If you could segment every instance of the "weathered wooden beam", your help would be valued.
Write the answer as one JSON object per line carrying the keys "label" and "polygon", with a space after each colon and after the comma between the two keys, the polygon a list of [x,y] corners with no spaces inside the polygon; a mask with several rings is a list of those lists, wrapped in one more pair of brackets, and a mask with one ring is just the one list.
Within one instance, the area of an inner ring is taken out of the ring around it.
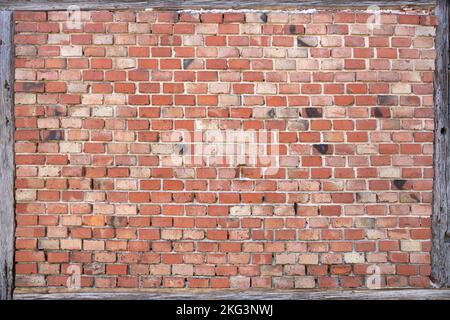
{"label": "weathered wooden beam", "polygon": [[351,0],[278,0],[216,0],[149,0],[145,1],[139,0],[125,0],[113,1],[91,0],[3,0],[0,4],[0,9],[13,10],[65,10],[71,5],[78,5],[82,10],[99,9],[141,9],[145,8],[162,9],[259,9],[282,8],[299,9],[297,8],[343,7],[367,7],[373,5],[377,5],[381,7],[414,6],[435,6],[435,0],[368,0],[357,1]]}
{"label": "weathered wooden beam", "polygon": [[449,83],[448,71],[449,59],[449,0],[438,0],[437,3],[436,13],[439,18],[439,24],[437,29],[436,42],[436,50],[437,54],[436,63],[435,81],[434,85],[435,89],[435,148],[434,161],[435,173],[433,196],[432,235],[432,249],[431,253],[432,265],[432,280],[437,286],[442,287],[449,283],[449,263],[448,248],[450,237],[446,234],[450,229],[448,224],[450,221],[448,218],[449,212],[450,186],[449,176],[450,160],[450,127],[448,107],[449,99],[448,87]]}
{"label": "weathered wooden beam", "polygon": [[13,150],[14,140],[13,83],[14,75],[13,56],[13,20],[11,11],[0,11],[0,300],[12,299],[14,268],[14,234],[15,230],[14,181],[14,154]]}
{"label": "weathered wooden beam", "polygon": [[439,300],[450,300],[450,290],[428,289],[377,290],[343,290],[339,291],[335,290],[325,291],[303,290],[216,290],[174,289],[170,290],[164,289],[155,289],[136,292],[129,292],[117,290],[113,292],[76,292],[32,293],[14,293],[14,299],[21,300],[228,300],[334,300]]}

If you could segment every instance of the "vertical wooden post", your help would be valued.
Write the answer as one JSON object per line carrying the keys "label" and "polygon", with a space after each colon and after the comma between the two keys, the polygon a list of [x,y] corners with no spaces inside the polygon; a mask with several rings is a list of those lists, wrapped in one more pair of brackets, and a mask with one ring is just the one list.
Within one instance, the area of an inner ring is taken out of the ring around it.
{"label": "vertical wooden post", "polygon": [[449,284],[449,257],[450,259],[449,251],[450,229],[448,224],[450,221],[449,216],[450,184],[449,180],[450,158],[450,143],[449,100],[449,79],[448,75],[449,61],[449,0],[437,0],[436,13],[439,19],[436,38],[436,50],[437,56],[436,61],[435,84],[435,173],[433,196],[432,234],[433,238],[431,257],[432,261],[432,272],[431,276],[432,280],[436,286],[441,287],[445,286]]}
{"label": "vertical wooden post", "polygon": [[14,52],[13,39],[13,19],[11,11],[0,11],[0,300],[12,299],[14,268],[14,243],[15,221],[14,196],[14,174],[15,170],[14,163],[14,120],[13,87],[14,75],[13,56]]}

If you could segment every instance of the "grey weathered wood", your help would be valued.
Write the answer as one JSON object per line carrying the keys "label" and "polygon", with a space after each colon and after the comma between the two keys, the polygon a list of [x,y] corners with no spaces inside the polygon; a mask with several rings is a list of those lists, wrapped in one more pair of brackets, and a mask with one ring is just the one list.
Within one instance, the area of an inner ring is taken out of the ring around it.
{"label": "grey weathered wood", "polygon": [[106,1],[98,0],[80,0],[76,1],[70,0],[2,0],[0,4],[0,9],[15,10],[66,10],[69,5],[78,5],[82,9],[122,9],[137,8],[172,9],[209,9],[213,8],[218,9],[246,9],[283,8],[322,7],[367,7],[371,5],[377,5],[381,7],[412,6],[420,6],[424,5],[433,6],[436,2],[433,0],[373,0],[369,1],[339,0],[262,0],[258,1],[252,0],[149,0],[145,1],[133,0]]}
{"label": "grey weathered wood", "polygon": [[0,11],[0,299],[11,299],[13,287],[14,253],[14,229],[15,225],[14,212],[14,155],[13,151],[14,137],[13,90],[13,55],[12,34],[13,30],[12,17],[12,12],[8,11]]}
{"label": "grey weathered wood", "polygon": [[184,289],[156,289],[137,292],[126,292],[117,290],[113,292],[75,292],[53,293],[14,293],[14,299],[21,300],[97,300],[189,300],[197,299],[204,300],[338,300],[446,300],[450,300],[450,290],[424,289],[384,290],[353,290],[331,291],[297,290],[248,290],[244,291],[238,290],[206,290]]}
{"label": "grey weathered wood", "polygon": [[448,74],[449,56],[449,31],[448,0],[437,0],[437,4],[436,13],[440,21],[437,29],[436,44],[437,57],[436,62],[435,85],[435,169],[433,210],[432,221],[432,250],[431,254],[432,264],[432,280],[437,286],[442,287],[449,284],[449,260],[448,241],[450,239],[446,234],[449,229],[450,218],[448,219],[449,212],[450,186],[449,180],[450,158],[449,138],[450,130],[449,114],[448,110],[449,96],[448,90],[449,80]]}

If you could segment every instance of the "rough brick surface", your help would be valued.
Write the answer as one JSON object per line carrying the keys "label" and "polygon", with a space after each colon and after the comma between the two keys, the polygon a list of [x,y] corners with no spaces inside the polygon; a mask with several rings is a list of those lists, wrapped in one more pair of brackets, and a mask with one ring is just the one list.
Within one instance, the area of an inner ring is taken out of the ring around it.
{"label": "rough brick surface", "polygon": [[[16,115],[17,287],[64,287],[74,265],[82,269],[81,286],[101,288],[195,287],[204,288],[309,288],[366,287],[366,276],[379,269],[382,287],[428,287],[430,271],[430,224],[433,170],[433,87],[435,19],[431,14],[382,14],[382,27],[368,28],[368,14],[347,12],[289,13],[203,13],[102,11],[82,13],[78,28],[66,26],[66,12],[16,12],[16,60],[15,111]],[[263,166],[185,164],[176,132],[210,130],[278,130],[281,153],[277,173],[265,174]]]}

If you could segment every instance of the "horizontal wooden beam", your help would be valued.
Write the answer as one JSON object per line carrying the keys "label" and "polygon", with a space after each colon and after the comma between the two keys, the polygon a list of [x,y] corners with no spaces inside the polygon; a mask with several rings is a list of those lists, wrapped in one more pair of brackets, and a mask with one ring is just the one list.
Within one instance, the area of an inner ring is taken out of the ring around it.
{"label": "horizontal wooden beam", "polygon": [[404,6],[435,6],[435,0],[374,0],[370,1],[338,0],[255,0],[150,0],[145,1],[133,0],[106,1],[98,0],[80,0],[76,1],[70,0],[2,0],[0,4],[0,10],[65,10],[72,5],[77,5],[83,10],[108,9],[142,9],[146,8],[161,9],[268,9],[289,9],[312,8],[330,7],[349,8],[367,8],[368,6],[375,5],[385,8],[390,8]]}
{"label": "horizontal wooden beam", "polygon": [[213,299],[224,300],[332,300],[336,299],[343,300],[450,300],[450,290],[422,289],[382,290],[353,290],[331,291],[297,290],[211,290],[176,289],[170,290],[158,289],[135,292],[126,292],[118,290],[111,292],[96,292],[92,291],[88,292],[32,293],[19,292],[14,294],[14,299],[21,300],[128,300],[209,300]]}

